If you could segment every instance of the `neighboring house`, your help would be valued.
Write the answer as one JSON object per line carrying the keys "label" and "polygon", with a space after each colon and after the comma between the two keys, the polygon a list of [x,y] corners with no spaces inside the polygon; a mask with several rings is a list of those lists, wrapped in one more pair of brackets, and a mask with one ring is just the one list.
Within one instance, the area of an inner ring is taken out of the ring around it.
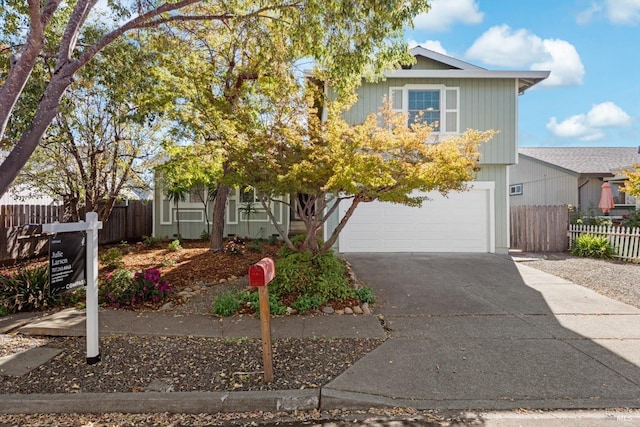
{"label": "neighboring house", "polygon": [[609,213],[613,216],[622,215],[637,207],[637,199],[618,190],[626,178],[623,173],[624,169],[630,168],[634,164],[640,164],[640,156],[638,148],[634,147],[536,147],[519,149],[519,163],[510,168],[510,206],[529,205],[570,205],[578,207],[585,214],[602,215],[602,211],[598,209],[601,193],[601,187],[604,181],[610,182],[616,208]]}
{"label": "neighboring house", "polygon": [[[435,135],[440,139],[461,134],[467,129],[487,130],[491,129],[500,131],[491,141],[481,146],[481,167],[468,192],[450,193],[448,197],[442,197],[439,193],[431,194],[420,209],[397,204],[374,202],[360,204],[340,235],[337,248],[341,252],[486,252],[506,254],[509,249],[509,236],[508,167],[517,162],[517,147],[518,97],[531,87],[548,77],[548,71],[495,71],[484,69],[421,47],[411,49],[418,62],[411,67],[387,72],[385,80],[375,83],[363,83],[358,92],[358,101],[346,115],[348,121],[355,124],[363,122],[367,114],[378,112],[385,96],[391,99],[395,110],[407,113],[410,121],[421,110],[428,119],[439,122]],[[325,230],[325,238],[336,225],[346,209],[346,204],[331,220]]]}
{"label": "neighboring house", "polygon": [[[10,186],[5,194],[0,197],[0,206],[3,205],[60,205],[61,201],[53,198],[47,195],[42,194],[38,191],[25,185],[19,186]],[[5,151],[0,151],[0,166],[9,153]]]}

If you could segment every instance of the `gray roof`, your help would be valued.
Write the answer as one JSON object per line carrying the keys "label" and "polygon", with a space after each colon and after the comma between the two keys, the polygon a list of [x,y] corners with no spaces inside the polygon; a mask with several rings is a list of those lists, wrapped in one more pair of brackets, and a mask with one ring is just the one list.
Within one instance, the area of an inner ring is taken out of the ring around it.
{"label": "gray roof", "polygon": [[628,168],[635,164],[640,164],[640,156],[638,147],[520,147],[518,153],[583,175],[604,176],[613,176],[617,170]]}
{"label": "gray roof", "polygon": [[515,79],[518,85],[518,92],[522,94],[528,89],[538,83],[546,79],[549,75],[550,71],[529,70],[525,71],[511,70],[488,70],[419,46],[416,46],[410,50],[414,56],[419,55],[442,63],[453,67],[453,69],[397,69],[388,71],[384,73],[385,77],[410,79],[417,78],[431,78],[438,79],[442,78],[477,79]]}

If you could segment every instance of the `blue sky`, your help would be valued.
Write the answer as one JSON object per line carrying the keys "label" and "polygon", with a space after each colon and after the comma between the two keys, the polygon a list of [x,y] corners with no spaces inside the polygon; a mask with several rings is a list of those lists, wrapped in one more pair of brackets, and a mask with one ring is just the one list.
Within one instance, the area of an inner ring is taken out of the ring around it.
{"label": "blue sky", "polygon": [[640,146],[640,0],[539,0],[535,1],[505,0],[431,0],[432,9],[428,14],[419,16],[414,21],[415,28],[405,33],[410,46],[419,45],[489,69],[538,70],[551,70],[551,75],[547,80],[531,89],[519,98],[519,146]]}

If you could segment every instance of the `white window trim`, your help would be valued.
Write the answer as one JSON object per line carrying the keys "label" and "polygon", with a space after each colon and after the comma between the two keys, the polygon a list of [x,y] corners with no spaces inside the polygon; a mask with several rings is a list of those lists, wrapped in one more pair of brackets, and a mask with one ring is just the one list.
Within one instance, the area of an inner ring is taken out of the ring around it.
{"label": "white window trim", "polygon": [[[229,221],[230,219],[229,214],[231,210],[227,203],[227,223],[231,225],[246,224],[246,214],[241,211],[246,202],[240,202],[241,194],[241,188],[237,187],[229,194],[229,200],[233,200],[235,203],[235,207],[236,221]],[[278,214],[279,219],[278,224],[280,225],[284,224],[284,219],[283,215],[284,211],[282,203],[278,203],[274,201],[270,206],[274,214]],[[258,198],[254,188],[253,190],[255,199],[254,206],[256,212],[262,213],[266,212]],[[252,218],[248,221],[251,223],[270,223],[271,221],[268,215],[266,219],[258,219]]]}
{"label": "white window trim", "polygon": [[512,196],[523,195],[523,184],[519,183],[521,184],[513,184],[509,186],[509,196]]}
{"label": "white window trim", "polygon": [[[439,131],[433,131],[435,135],[460,135],[460,94],[459,87],[447,86],[440,84],[408,84],[403,86],[395,86],[389,87],[389,98],[393,107],[393,96],[394,92],[398,91],[402,92],[402,109],[394,109],[392,111],[401,112],[407,115],[408,122],[408,107],[409,105],[408,92],[414,90],[436,90],[440,92],[440,114]],[[446,132],[447,126],[446,118],[447,113],[456,112],[456,117],[455,132]],[[447,109],[447,91],[455,91],[456,103],[457,108],[453,109]]]}
{"label": "white window trim", "polygon": [[202,209],[190,209],[186,208],[186,209],[181,208],[177,209],[172,207],[172,219],[173,223],[177,223],[178,211],[180,215],[188,213],[198,213],[197,219],[190,219],[180,218],[180,223],[205,223],[204,210]]}
{"label": "white window trim", "polygon": [[[615,203],[614,206],[617,207],[623,208],[634,207],[638,205],[638,198],[628,194],[629,193],[625,193],[621,192],[618,188],[619,192],[624,194],[624,202],[626,203],[621,204]],[[624,186],[625,181],[619,181],[611,180],[610,183],[618,186],[619,189],[620,186]]]}

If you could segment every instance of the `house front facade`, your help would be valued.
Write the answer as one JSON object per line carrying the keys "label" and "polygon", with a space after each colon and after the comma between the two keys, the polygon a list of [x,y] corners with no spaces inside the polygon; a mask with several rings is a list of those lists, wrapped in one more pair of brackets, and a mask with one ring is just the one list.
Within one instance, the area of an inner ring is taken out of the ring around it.
{"label": "house front facade", "polygon": [[[211,230],[211,225],[213,206],[213,198],[208,195],[205,187],[194,187],[185,196],[183,201],[170,200],[163,190],[160,181],[156,179],[154,199],[153,223],[154,225],[153,236],[172,239],[178,237],[178,232],[183,239],[195,239],[204,238]],[[243,188],[232,189],[226,204],[224,233],[225,237],[237,236],[255,239],[268,239],[277,234],[277,230],[268,217],[253,189]],[[289,230],[290,214],[288,205],[274,201],[271,208],[278,223],[285,230]]]}
{"label": "house front facade", "polygon": [[[428,195],[430,199],[418,208],[389,203],[373,202],[360,204],[340,235],[337,250],[341,252],[483,252],[507,254],[509,249],[509,188],[508,167],[517,162],[518,97],[528,89],[546,78],[550,72],[542,71],[490,71],[421,47],[411,49],[418,62],[411,67],[387,72],[383,81],[363,84],[358,91],[358,100],[345,117],[352,124],[362,123],[368,114],[378,112],[385,97],[391,100],[393,109],[407,114],[410,122],[419,112],[430,122],[436,123],[433,142],[461,134],[468,129],[500,131],[493,140],[481,146],[480,170],[466,192],[451,192],[446,198],[437,193]],[[344,204],[325,228],[325,238],[335,228],[349,205]]]}
{"label": "house front facade", "polygon": [[638,204],[636,198],[620,191],[626,178],[623,171],[635,164],[640,164],[640,154],[637,147],[521,147],[519,151],[519,163],[510,168],[510,192],[509,201],[511,206],[534,205],[571,205],[578,208],[586,215],[603,215],[598,207],[604,182],[610,182],[615,208],[609,213],[613,216],[623,215],[636,208]]}

